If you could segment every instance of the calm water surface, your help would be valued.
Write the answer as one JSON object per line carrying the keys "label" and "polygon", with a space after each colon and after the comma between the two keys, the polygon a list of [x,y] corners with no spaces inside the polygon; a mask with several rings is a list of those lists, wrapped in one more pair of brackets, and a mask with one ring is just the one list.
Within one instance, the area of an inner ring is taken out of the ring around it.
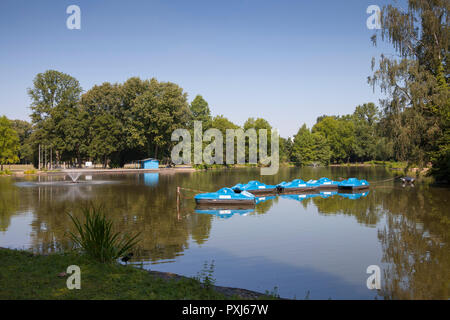
{"label": "calm water surface", "polygon": [[[215,263],[214,276],[218,285],[240,287],[262,292],[276,289],[282,297],[302,299],[307,296],[311,299],[384,299],[450,299],[450,190],[422,184],[405,188],[400,183],[391,181],[373,184],[368,194],[358,199],[349,199],[339,195],[325,195],[313,197],[279,197],[262,199],[255,209],[239,212],[196,212],[193,193],[184,191],[179,212],[176,205],[176,186],[208,191],[258,178],[268,184],[300,178],[305,180],[324,176],[334,179],[352,177],[364,178],[370,181],[379,181],[391,178],[393,174],[383,168],[285,168],[275,176],[260,177],[258,169],[241,169],[170,174],[156,173],[117,175],[92,175],[91,180],[81,177],[81,183],[74,185],[61,184],[62,176],[13,178],[0,178],[0,246],[5,247],[30,249],[44,253],[57,251],[68,246],[66,232],[72,228],[66,212],[79,213],[80,206],[89,201],[103,203],[118,229],[131,233],[141,232],[141,247],[133,263],[148,269],[178,273],[188,276],[196,276],[205,263]],[[367,269],[370,265],[380,265],[382,289],[378,291],[366,289]]]}

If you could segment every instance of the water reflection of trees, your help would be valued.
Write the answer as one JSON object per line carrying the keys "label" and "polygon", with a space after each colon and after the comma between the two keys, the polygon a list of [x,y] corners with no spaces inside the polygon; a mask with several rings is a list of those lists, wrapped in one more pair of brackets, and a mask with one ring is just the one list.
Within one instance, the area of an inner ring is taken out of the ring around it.
{"label": "water reflection of trees", "polygon": [[255,212],[258,214],[264,214],[268,212],[272,207],[274,204],[278,202],[278,198],[276,197],[266,197],[265,196],[266,200],[262,201],[256,205]]}
{"label": "water reflection of trees", "polygon": [[[188,176],[181,177],[176,175],[160,178],[160,184],[156,187],[148,187],[144,183],[136,185],[126,182],[122,184],[86,185],[58,187],[48,185],[31,188],[24,188],[21,201],[31,207],[35,217],[32,223],[32,236],[33,249],[46,253],[56,251],[69,246],[67,231],[72,229],[72,224],[66,213],[72,213],[79,216],[81,213],[79,209],[84,203],[103,204],[106,213],[114,222],[115,227],[119,230],[130,233],[141,232],[140,255],[154,261],[164,259],[173,259],[189,246],[190,236],[196,243],[203,243],[209,236],[211,225],[211,217],[204,215],[192,215],[189,207],[182,209],[189,214],[178,214],[176,207],[176,186],[178,182],[170,181],[179,178],[181,183]],[[190,202],[186,201],[187,206],[191,206]],[[10,212],[14,212],[13,208]]]}
{"label": "water reflection of trees", "polygon": [[0,231],[6,231],[10,225],[11,217],[17,212],[19,205],[19,195],[16,187],[11,187],[11,183],[12,179],[10,178],[1,178],[0,181]]}
{"label": "water reflection of trees", "polygon": [[383,206],[388,213],[386,227],[378,233],[383,249],[383,261],[389,265],[384,271],[384,283],[381,293],[385,298],[394,299],[450,299],[450,210],[448,210],[450,193],[448,189],[431,188],[426,186],[402,192],[400,197],[394,194],[386,195]]}
{"label": "water reflection of trees", "polygon": [[384,275],[383,287],[379,294],[388,299],[448,299],[450,295],[450,214],[449,206],[450,190],[431,187],[425,185],[412,188],[398,189],[402,187],[392,188],[375,187],[366,198],[355,200],[344,199],[338,196],[325,199],[318,197],[311,199],[321,214],[331,215],[340,214],[354,216],[358,222],[367,226],[374,226],[384,217],[386,222],[378,231],[378,237],[381,243],[383,255],[382,261],[386,266],[383,271]]}
{"label": "water reflection of trees", "polygon": [[383,211],[380,206],[380,197],[384,196],[373,192],[370,192],[366,197],[354,200],[345,198],[337,195],[327,198],[315,197],[310,199],[318,209],[319,214],[333,215],[340,214],[354,216],[359,223],[368,226],[375,226],[379,221],[383,214]]}

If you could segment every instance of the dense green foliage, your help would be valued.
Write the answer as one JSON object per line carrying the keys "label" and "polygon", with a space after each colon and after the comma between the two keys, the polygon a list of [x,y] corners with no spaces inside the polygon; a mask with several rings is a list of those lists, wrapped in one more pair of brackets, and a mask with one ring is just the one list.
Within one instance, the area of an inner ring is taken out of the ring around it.
{"label": "dense green foliage", "polygon": [[304,124],[299,130],[294,139],[292,150],[292,157],[295,162],[300,165],[310,165],[314,163],[325,165],[329,164],[331,153],[330,146],[328,141],[322,133],[318,132],[311,133],[311,131]]}
{"label": "dense green foliage", "polygon": [[389,161],[397,158],[392,151],[390,144],[383,135],[380,113],[376,106],[372,103],[369,103],[357,106],[353,114],[341,116],[322,116],[317,118],[317,121],[310,131],[304,124],[294,137],[290,157],[291,161],[301,165],[309,165],[313,164],[322,165],[326,165],[330,163],[361,162],[376,160]]}
{"label": "dense green foliage", "polygon": [[131,78],[122,84],[104,83],[93,87],[82,95],[78,81],[70,76],[57,71],[50,70],[36,76],[33,89],[28,90],[32,101],[32,118],[34,127],[31,142],[35,151],[39,143],[54,152],[56,163],[63,161],[81,164],[83,160],[92,160],[111,167],[122,166],[128,161],[151,157],[161,158],[170,154],[170,136],[173,130],[179,127],[187,127],[191,115],[187,101],[187,95],[178,85],[168,82],[159,82],[155,79],[145,80]]}
{"label": "dense green foliage", "polygon": [[[254,128],[258,135],[261,128],[267,130],[269,151],[270,155],[272,125],[266,120],[261,118],[248,118],[240,128],[222,115],[212,116],[208,103],[202,96],[197,95],[189,105],[186,93],[178,85],[168,82],[159,82],[155,79],[145,80],[131,78],[121,84],[104,83],[93,87],[82,95],[78,82],[74,78],[59,72],[51,70],[37,76],[34,82],[34,89],[28,90],[33,100],[32,109],[33,126],[17,122],[16,127],[22,142],[24,151],[20,153],[22,162],[32,158],[36,162],[38,144],[43,145],[54,154],[54,160],[58,163],[62,161],[81,164],[83,160],[90,160],[111,167],[120,167],[133,160],[149,157],[154,157],[168,161],[174,142],[171,142],[170,135],[176,128],[189,128],[193,137],[193,120],[201,121],[203,132],[211,128],[217,129],[225,136],[227,129],[241,129],[245,131]],[[311,131],[303,126],[293,138],[280,138],[280,158],[282,162],[294,162],[298,165],[324,165],[335,163],[375,160],[388,160],[401,159],[393,152],[392,144],[383,133],[382,115],[373,103],[357,106],[354,114],[342,116],[320,116]],[[247,136],[245,155],[249,161],[249,145]],[[223,139],[223,159],[226,159],[226,139]],[[210,143],[203,141],[204,148]],[[259,158],[259,143],[257,149]]]}
{"label": "dense green foliage", "polygon": [[203,126],[204,128],[208,128],[210,127],[211,119],[211,112],[209,106],[207,102],[201,95],[197,95],[191,103],[190,108],[192,115],[193,119],[197,120],[198,121],[202,121]]}
{"label": "dense green foliage", "polygon": [[32,126],[29,122],[21,120],[11,120],[11,124],[13,129],[17,132],[19,140],[19,146],[18,155],[20,162],[24,164],[27,163],[31,163],[33,160],[33,149],[30,143],[28,143],[32,132]]}
{"label": "dense green foliage", "polygon": [[432,172],[438,179],[450,181],[450,151],[449,147],[450,113],[449,78],[450,73],[449,58],[450,33],[448,12],[450,8],[450,2],[446,0],[429,1],[425,0],[409,0],[407,9],[388,5],[383,8],[381,17],[382,27],[379,33],[374,35],[372,39],[375,45],[379,37],[394,47],[397,55],[382,55],[378,62],[378,67],[375,69],[375,58],[372,65],[376,72],[369,79],[369,83],[380,88],[386,94],[381,103],[385,135],[392,143],[394,153],[398,159],[416,163],[423,167],[431,160],[433,165]]}
{"label": "dense green foliage", "polygon": [[18,156],[19,146],[19,138],[17,132],[13,128],[11,122],[4,116],[0,118],[0,162],[1,170],[3,170],[3,165],[5,164],[17,162],[19,160]]}

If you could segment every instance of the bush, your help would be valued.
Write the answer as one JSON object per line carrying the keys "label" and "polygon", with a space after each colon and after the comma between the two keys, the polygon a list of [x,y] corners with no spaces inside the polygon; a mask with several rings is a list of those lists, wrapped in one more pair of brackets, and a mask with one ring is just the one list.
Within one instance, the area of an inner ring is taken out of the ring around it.
{"label": "bush", "polygon": [[101,262],[109,263],[131,252],[136,246],[138,242],[137,238],[139,234],[131,237],[126,234],[122,235],[118,232],[115,233],[112,228],[112,222],[106,218],[103,207],[91,205],[82,209],[85,221],[83,223],[77,218],[69,214],[71,219],[74,224],[78,234],[69,232],[70,237],[75,246],[79,248],[92,258]]}
{"label": "bush", "polygon": [[212,261],[209,265],[206,261],[204,262],[203,269],[199,272],[198,272],[196,277],[194,277],[194,279],[200,282],[203,286],[205,288],[209,290],[213,288],[215,284],[216,280],[213,276],[215,268],[214,260],[212,260]]}
{"label": "bush", "polygon": [[2,171],[0,171],[0,175],[11,175],[12,173],[9,169],[5,169]]}
{"label": "bush", "polygon": [[28,175],[29,174],[35,174],[36,172],[36,170],[32,169],[30,170],[26,170],[25,169],[24,174]]}

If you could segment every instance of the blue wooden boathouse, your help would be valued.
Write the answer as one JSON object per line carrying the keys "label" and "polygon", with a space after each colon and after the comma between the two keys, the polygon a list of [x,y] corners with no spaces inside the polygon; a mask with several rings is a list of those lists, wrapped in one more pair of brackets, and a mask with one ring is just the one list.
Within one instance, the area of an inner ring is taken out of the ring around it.
{"label": "blue wooden boathouse", "polygon": [[147,158],[149,159],[140,160],[140,168],[143,169],[158,169],[159,167],[159,160],[151,158]]}

